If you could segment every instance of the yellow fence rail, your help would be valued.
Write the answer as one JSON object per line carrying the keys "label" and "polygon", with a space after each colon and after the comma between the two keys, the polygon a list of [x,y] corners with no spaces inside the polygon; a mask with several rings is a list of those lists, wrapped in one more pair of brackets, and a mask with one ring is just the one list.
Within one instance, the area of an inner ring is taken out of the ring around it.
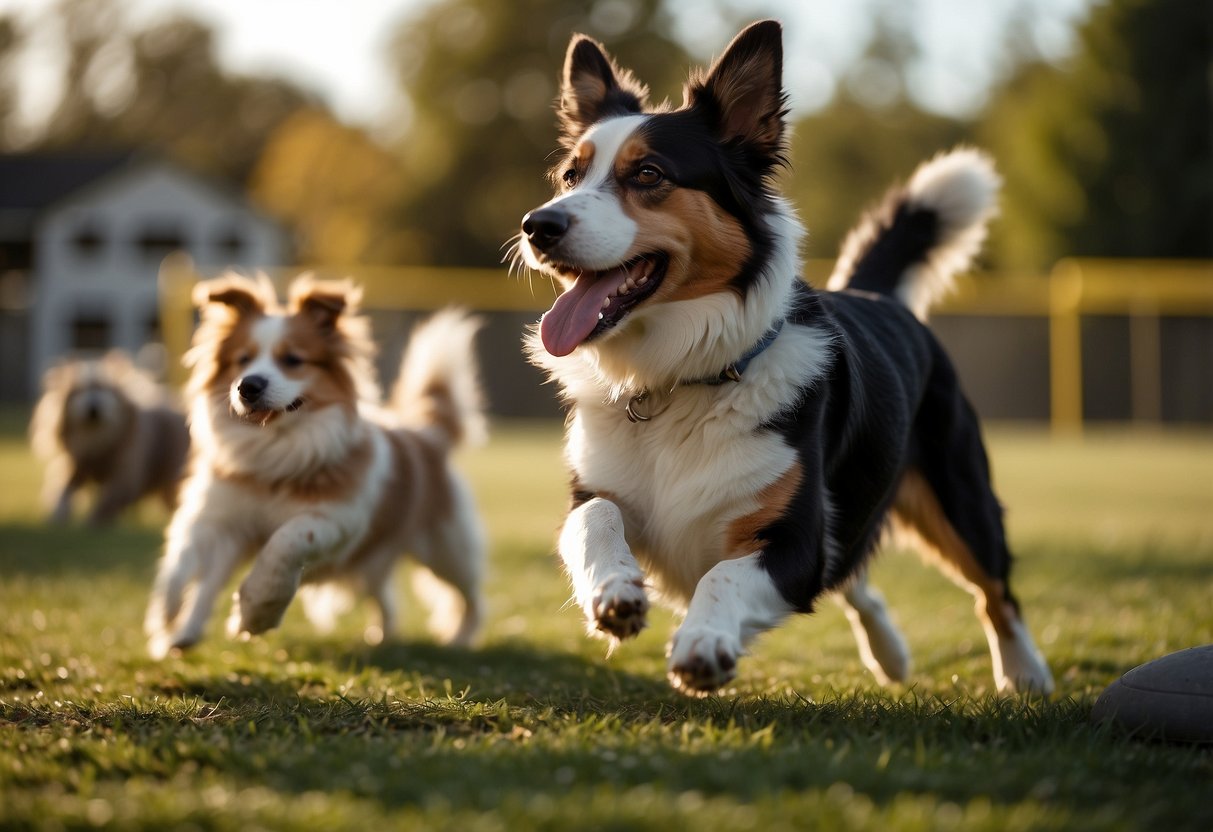
{"label": "yellow fence rail", "polygon": [[[1130,383],[1133,419],[1156,422],[1161,414],[1160,364],[1161,360],[1160,319],[1169,316],[1213,316],[1213,261],[1173,261],[1068,259],[1059,262],[1047,275],[980,275],[961,278],[957,290],[932,314],[1042,317],[1049,321],[1050,402],[1052,427],[1059,432],[1080,432],[1083,422],[1081,317],[1091,315],[1124,315],[1129,317]],[[555,290],[546,278],[508,277],[504,269],[351,266],[313,268],[316,277],[351,278],[364,288],[364,305],[369,309],[428,310],[455,303],[481,311],[539,312],[550,306]],[[203,277],[185,255],[173,255],[165,260],[160,273],[159,299],[162,335],[169,358],[169,381],[176,384],[185,382],[180,359],[188,347],[193,327],[192,288]],[[809,260],[804,271],[807,281],[822,286],[833,262],[828,260]],[[297,268],[275,268],[266,272],[280,289],[301,270]]]}

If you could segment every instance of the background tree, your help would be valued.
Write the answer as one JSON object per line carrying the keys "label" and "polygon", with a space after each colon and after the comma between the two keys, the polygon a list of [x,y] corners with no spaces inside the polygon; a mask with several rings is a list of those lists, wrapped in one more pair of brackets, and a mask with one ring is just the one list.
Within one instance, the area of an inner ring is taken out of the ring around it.
{"label": "background tree", "polygon": [[35,136],[27,149],[97,148],[146,149],[173,157],[193,169],[244,184],[260,153],[266,139],[282,121],[301,108],[318,106],[313,96],[285,80],[231,75],[217,65],[214,33],[205,23],[179,16],[134,32],[123,14],[125,6],[115,0],[60,0],[37,25],[60,32],[68,56],[63,96],[41,134]]}
{"label": "background tree", "polygon": [[681,102],[681,84],[691,60],[670,37],[658,0],[524,0],[507,4],[492,0],[445,0],[403,24],[394,42],[398,76],[411,110],[408,129],[398,147],[410,191],[395,213],[398,226],[419,232],[418,243],[410,258],[416,262],[491,265],[500,263],[503,242],[516,232],[523,213],[551,196],[544,174],[557,143],[551,104],[557,93],[556,83],[570,34],[581,31],[605,41],[613,55],[651,85],[655,101],[667,96]]}
{"label": "background tree", "polygon": [[1094,8],[1078,34],[1078,49],[1061,67],[1038,61],[1027,64],[996,97],[979,130],[984,143],[996,151],[1005,179],[1003,217],[995,230],[994,245],[1003,264],[1037,270],[1066,255],[1153,257],[1213,257],[1213,104],[1210,72],[1213,67],[1213,6],[1205,0],[1173,0],[1163,3],[1140,0],[1111,0]]}
{"label": "background tree", "polygon": [[21,46],[22,34],[13,16],[0,16],[0,149],[12,141],[10,127],[16,105],[16,74],[13,67],[14,58]]}
{"label": "background tree", "polygon": [[809,231],[807,255],[817,258],[835,258],[842,239],[865,208],[876,201],[893,182],[905,179],[921,161],[970,137],[971,124],[923,112],[908,98],[903,79],[920,51],[902,5],[887,3],[878,6],[877,26],[872,39],[858,59],[848,68],[834,97],[827,106],[795,122],[791,146],[792,170],[784,174],[785,191],[790,195]]}
{"label": "background tree", "polygon": [[298,110],[278,125],[267,140],[249,184],[254,200],[295,229],[298,242],[296,256],[304,264],[349,264],[361,262],[391,263],[406,260],[418,247],[417,232],[396,227],[389,217],[405,188],[399,160],[359,129],[340,123],[330,113],[317,107]]}

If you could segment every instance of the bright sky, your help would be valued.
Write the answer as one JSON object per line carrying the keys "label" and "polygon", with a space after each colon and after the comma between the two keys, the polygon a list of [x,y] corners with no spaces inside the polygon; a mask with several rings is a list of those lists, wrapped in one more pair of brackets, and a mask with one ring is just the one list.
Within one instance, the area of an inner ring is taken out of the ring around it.
{"label": "bright sky", "polygon": [[[394,97],[387,50],[390,36],[400,22],[435,0],[127,0],[134,23],[147,22],[184,8],[217,30],[221,62],[235,72],[283,75],[321,93],[338,114],[351,121],[374,126]],[[997,47],[1014,12],[1027,10],[1033,40],[1040,53],[1052,58],[1063,58],[1071,48],[1073,23],[1082,18],[1091,0],[905,0],[903,5],[923,43],[925,58],[907,81],[911,95],[929,109],[948,114],[964,114],[978,108],[1001,67]],[[778,17],[785,23],[786,78],[795,110],[814,110],[830,98],[840,71],[860,52],[872,29],[873,0],[722,0],[743,18]],[[62,57],[53,47],[53,38],[42,26],[23,60],[20,111],[25,122],[35,124],[51,111],[61,88]],[[694,54],[707,58],[720,51],[732,34],[712,0],[669,0],[678,33]],[[0,13],[14,11],[31,22],[55,0],[0,0]],[[879,96],[881,78],[871,79]]]}

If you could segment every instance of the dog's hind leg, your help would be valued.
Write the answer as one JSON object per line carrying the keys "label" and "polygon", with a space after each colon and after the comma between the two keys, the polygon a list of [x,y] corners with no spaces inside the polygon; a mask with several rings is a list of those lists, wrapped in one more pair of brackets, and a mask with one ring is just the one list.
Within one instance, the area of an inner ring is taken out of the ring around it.
{"label": "dog's hind leg", "polygon": [[[986,479],[975,480],[970,476],[965,484],[970,490],[962,496],[950,492],[945,499],[920,470],[910,469],[903,477],[894,502],[894,518],[905,528],[915,533],[923,544],[922,548],[947,575],[974,596],[976,612],[985,633],[991,654],[995,681],[998,690],[1050,694],[1054,688],[1051,674],[1021,618],[1018,606],[1007,585],[1010,561],[1001,525],[1001,510]],[[952,466],[960,466],[959,453],[946,462]],[[961,532],[952,520],[958,518],[966,532]]]}
{"label": "dog's hind leg", "polygon": [[[399,615],[393,577],[395,566],[400,557],[393,547],[385,545],[365,554],[352,577],[357,589],[369,597],[375,609],[376,618],[364,626],[363,639],[367,644],[376,645],[393,636],[397,630]],[[343,586],[332,583],[327,583],[317,587],[303,587],[312,593],[333,599],[344,593],[344,611],[352,608],[353,596]],[[309,619],[316,621],[304,595],[305,606]]]}
{"label": "dog's hind leg", "polygon": [[97,528],[113,524],[124,510],[139,499],[139,488],[132,475],[124,474],[103,486],[99,491],[96,501],[89,514],[87,522],[90,527]]}
{"label": "dog's hind leg", "polygon": [[332,633],[336,628],[339,617],[354,607],[354,595],[350,588],[341,582],[333,581],[307,584],[300,588],[299,595],[306,617],[317,632],[326,635]]}
{"label": "dog's hind leg", "polygon": [[66,457],[60,457],[52,461],[48,466],[45,476],[45,481],[42,493],[42,499],[47,510],[50,522],[60,525],[65,524],[70,520],[72,501],[75,494],[84,483],[84,478]]}
{"label": "dog's hind leg", "polygon": [[866,569],[854,576],[835,596],[850,624],[858,646],[861,659],[864,665],[882,685],[906,681],[911,670],[911,658],[907,644],[892,620],[882,594],[868,585]]}
{"label": "dog's hind leg", "polygon": [[470,493],[460,480],[452,479],[453,508],[451,517],[443,521],[430,533],[424,546],[418,547],[417,557],[424,568],[414,571],[413,584],[416,594],[430,610],[428,625],[430,630],[445,643],[457,646],[470,646],[478,637],[486,612],[482,589],[486,557],[486,545],[483,532],[479,524]]}
{"label": "dog's hind leg", "polygon": [[390,566],[381,577],[376,579],[371,595],[378,614],[378,622],[367,625],[364,629],[364,641],[372,645],[381,643],[395,634],[399,625],[398,602],[394,591],[392,578],[393,570]]}

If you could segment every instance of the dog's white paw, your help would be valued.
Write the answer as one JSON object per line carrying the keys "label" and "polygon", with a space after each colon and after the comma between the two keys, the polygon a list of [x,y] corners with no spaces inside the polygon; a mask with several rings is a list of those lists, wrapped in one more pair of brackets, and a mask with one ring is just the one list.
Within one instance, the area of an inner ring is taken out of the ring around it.
{"label": "dog's white paw", "polygon": [[263,599],[251,598],[243,587],[234,594],[232,610],[226,625],[228,638],[237,638],[260,634],[279,625],[290,599],[267,598]]}
{"label": "dog's white paw", "polygon": [[156,660],[161,660],[167,657],[173,648],[172,640],[169,634],[164,632],[152,633],[148,640],[148,650],[150,657]]}
{"label": "dog's white paw", "polygon": [[649,609],[649,602],[641,579],[631,579],[619,577],[610,577],[595,590],[588,612],[589,622],[594,628],[619,640],[623,640],[636,636],[647,626],[647,613]]}
{"label": "dog's white paw", "polygon": [[675,633],[668,650],[668,678],[674,688],[689,695],[704,696],[717,690],[734,678],[738,659],[744,652],[738,636],[706,628],[683,629]]}
{"label": "dog's white paw", "polygon": [[167,631],[153,632],[149,637],[148,644],[149,655],[154,659],[161,660],[173,655],[177,655],[196,645],[201,639],[201,634],[185,631],[171,633]]}

